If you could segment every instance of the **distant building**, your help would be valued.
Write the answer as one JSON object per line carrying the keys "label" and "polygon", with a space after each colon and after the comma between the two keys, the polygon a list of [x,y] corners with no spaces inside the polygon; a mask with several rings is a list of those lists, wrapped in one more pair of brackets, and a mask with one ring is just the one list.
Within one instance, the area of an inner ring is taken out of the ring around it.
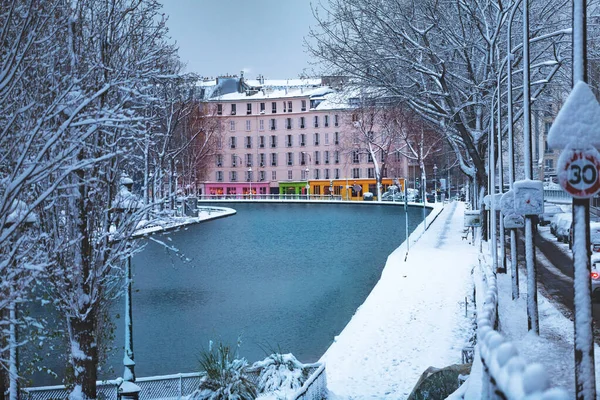
{"label": "distant building", "polygon": [[[310,195],[335,195],[350,199],[362,198],[362,192],[375,191],[375,173],[373,161],[367,154],[352,154],[341,147],[342,141],[351,129],[351,117],[356,101],[341,94],[339,90],[346,81],[342,78],[330,77],[314,79],[268,80],[261,76],[253,80],[246,79],[242,76],[228,76],[202,81],[198,88],[198,94],[218,118],[222,118],[222,132],[212,164],[209,168],[203,190],[203,195],[228,196],[246,195],[250,193],[262,195],[273,194],[306,194],[308,183]],[[383,170],[383,176],[389,178],[384,183],[384,188],[393,182],[391,178],[407,177],[408,161],[403,159],[395,164],[393,175]]]}

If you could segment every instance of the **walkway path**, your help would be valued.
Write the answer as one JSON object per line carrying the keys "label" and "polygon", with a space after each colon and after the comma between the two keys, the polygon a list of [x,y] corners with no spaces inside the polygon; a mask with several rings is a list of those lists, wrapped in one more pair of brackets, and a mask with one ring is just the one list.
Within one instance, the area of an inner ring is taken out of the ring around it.
{"label": "walkway path", "polygon": [[428,217],[429,228],[424,234],[422,226],[416,228],[411,237],[411,242],[422,236],[411,247],[405,263],[406,246],[402,245],[389,257],[379,282],[340,335],[321,359],[326,362],[327,379],[331,397],[335,399],[406,399],[422,373],[430,366],[441,367],[461,362],[461,351],[471,334],[472,320],[465,316],[465,298],[473,295],[471,271],[477,260],[477,248],[461,238],[463,222],[464,203],[454,202],[446,205],[444,210],[435,209],[431,215],[439,213],[432,223],[432,217]]}

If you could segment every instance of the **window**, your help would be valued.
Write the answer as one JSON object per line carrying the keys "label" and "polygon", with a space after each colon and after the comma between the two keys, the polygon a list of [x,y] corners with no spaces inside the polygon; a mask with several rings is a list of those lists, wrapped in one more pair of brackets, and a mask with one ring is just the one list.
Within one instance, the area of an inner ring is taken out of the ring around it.
{"label": "window", "polygon": [[334,151],[334,162],[335,164],[339,164],[340,160],[339,155],[339,151]]}
{"label": "window", "polygon": [[329,151],[325,151],[324,154],[324,162],[325,164],[329,164],[330,157],[330,153]]}
{"label": "window", "polygon": [[330,179],[330,169],[325,169],[324,171],[325,177],[324,175],[324,179]]}
{"label": "window", "polygon": [[246,167],[252,167],[253,163],[253,155],[249,153],[247,154],[246,155]]}
{"label": "window", "polygon": [[395,157],[394,158],[396,162],[400,162],[401,160],[402,155],[401,155],[400,151],[397,151],[393,154],[395,154]]}
{"label": "window", "polygon": [[293,164],[293,154],[292,152],[288,152],[286,157],[287,159],[287,164],[288,166],[292,166]]}
{"label": "window", "polygon": [[334,115],[334,126],[337,127],[339,126],[339,119],[338,115]]}
{"label": "window", "polygon": [[308,169],[304,170],[302,170],[301,173],[301,180],[303,181],[308,180]]}
{"label": "window", "polygon": [[247,115],[253,114],[252,113],[252,105],[251,103],[247,103]]}
{"label": "window", "polygon": [[271,153],[271,166],[277,166],[277,153]]}
{"label": "window", "polygon": [[291,128],[292,130],[292,118],[287,118],[286,121],[286,129],[290,130]]}
{"label": "window", "polygon": [[380,157],[380,161],[383,163],[385,163],[386,159],[386,153],[382,150],[381,149]]}
{"label": "window", "polygon": [[223,155],[221,154],[217,154],[216,157],[216,165],[217,167],[221,167],[223,163]]}
{"label": "window", "polygon": [[366,160],[370,163],[373,163],[373,160],[372,153],[369,152],[367,156],[368,160]]}
{"label": "window", "polygon": [[235,121],[230,121],[230,131],[235,131]]}
{"label": "window", "polygon": [[287,110],[286,105],[286,101],[283,101],[283,112],[285,113]]}
{"label": "window", "polygon": [[276,148],[277,146],[277,139],[276,135],[271,135],[270,140],[270,147],[272,148]]}
{"label": "window", "polygon": [[360,177],[360,168],[353,168],[352,171],[352,177],[355,179],[359,179]]}
{"label": "window", "polygon": [[259,171],[259,181],[265,181],[266,177],[265,176],[265,171]]}
{"label": "window", "polygon": [[340,179],[340,170],[341,169],[338,168],[334,169],[334,179]]}
{"label": "window", "polygon": [[329,125],[329,117],[330,116],[326,115],[324,117],[324,127],[328,127]]}
{"label": "window", "polygon": [[[320,169],[314,169],[313,175],[314,177],[314,179],[320,179]],[[318,193],[313,193],[316,194]]]}
{"label": "window", "polygon": [[375,175],[374,168],[367,168],[367,177],[371,179],[375,178]]}
{"label": "window", "polygon": [[320,163],[320,153],[319,151],[315,151],[314,153],[314,157],[315,165],[321,164]]}
{"label": "window", "polygon": [[233,154],[231,156],[231,163],[232,167],[237,167],[237,161],[239,157],[237,155]]}
{"label": "window", "polygon": [[550,154],[554,153],[554,150],[549,147],[547,140],[545,142],[545,152],[546,154]]}
{"label": "window", "polygon": [[222,137],[217,137],[216,144],[217,149],[221,150],[223,146],[223,142]]}
{"label": "window", "polygon": [[355,145],[359,144],[359,140],[358,133],[356,132],[354,132],[352,136],[352,143]]}
{"label": "window", "polygon": [[300,164],[302,165],[306,165],[306,154],[305,152],[301,152],[300,155]]}
{"label": "window", "polygon": [[292,147],[293,142],[292,141],[292,136],[291,134],[286,136],[286,147]]}
{"label": "window", "polygon": [[329,134],[327,131],[324,135],[325,139],[325,145],[329,145]]}
{"label": "window", "polygon": [[265,166],[266,154],[264,153],[260,153],[259,156],[259,165],[260,167],[264,167]]}
{"label": "window", "polygon": [[253,180],[252,176],[252,172],[254,171],[247,171],[245,172],[246,176],[246,180],[247,182],[251,182]]}
{"label": "window", "polygon": [[305,146],[306,144],[306,139],[305,134],[300,134],[300,146]]}
{"label": "window", "polygon": [[544,162],[545,169],[546,171],[553,170],[554,168],[554,160],[552,159],[545,159]]}
{"label": "window", "polygon": [[319,118],[318,116],[314,116],[314,127],[317,128],[319,127]]}
{"label": "window", "polygon": [[288,112],[292,112],[292,101],[288,101]]}
{"label": "window", "polygon": [[234,136],[230,137],[230,147],[231,149],[235,149],[236,147],[236,137],[232,137]]}
{"label": "window", "polygon": [[271,179],[274,181],[278,180],[277,179],[276,171],[272,171],[271,176],[272,174]]}
{"label": "window", "polygon": [[217,104],[217,115],[222,115],[223,109],[223,105],[221,104]]}
{"label": "window", "polygon": [[265,129],[264,124],[264,120],[260,119],[262,120],[259,120],[259,129],[260,131],[264,131]]}
{"label": "window", "polygon": [[216,181],[221,182],[223,181],[223,171],[216,171]]}
{"label": "window", "polygon": [[246,131],[250,131],[251,129],[251,122],[250,120],[246,120]]}
{"label": "window", "polygon": [[334,132],[334,145],[339,145],[339,132]]}
{"label": "window", "polygon": [[252,148],[252,137],[250,136],[246,136],[245,139],[245,147],[248,149]]}
{"label": "window", "polygon": [[259,136],[259,148],[264,148],[265,146],[265,136]]}
{"label": "window", "polygon": [[272,113],[276,113],[277,111],[277,107],[276,102],[272,102]]}
{"label": "window", "polygon": [[232,182],[236,182],[237,180],[237,171],[230,171],[230,181]]}
{"label": "window", "polygon": [[356,163],[354,164],[360,163],[360,155],[358,151],[354,150],[352,153],[352,163]]}
{"label": "window", "polygon": [[263,114],[264,114],[265,110],[265,103],[263,102],[261,103],[260,104],[260,113]]}
{"label": "window", "polygon": [[288,180],[292,180],[293,178],[293,172],[292,170],[288,170]]}
{"label": "window", "polygon": [[314,136],[314,145],[317,146],[319,145],[319,140],[320,138],[319,133],[315,133]]}
{"label": "window", "polygon": [[306,111],[306,100],[301,100],[301,111]]}
{"label": "window", "polygon": [[275,130],[276,128],[276,118],[275,120],[274,118],[270,120],[270,130]]}
{"label": "window", "polygon": [[231,104],[231,115],[236,115],[236,104]]}
{"label": "window", "polygon": [[305,119],[304,117],[300,117],[300,128],[305,128]]}

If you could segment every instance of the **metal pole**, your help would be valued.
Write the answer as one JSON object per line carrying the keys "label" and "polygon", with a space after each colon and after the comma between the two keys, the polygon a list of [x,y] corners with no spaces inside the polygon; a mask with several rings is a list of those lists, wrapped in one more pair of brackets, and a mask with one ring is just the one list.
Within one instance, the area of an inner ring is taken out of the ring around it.
{"label": "metal pole", "polygon": [[[524,125],[523,123],[524,145],[525,179],[532,179],[531,142],[531,133],[530,84],[530,78],[529,31],[529,0],[523,0],[523,109]],[[528,330],[532,331],[539,336],[539,322],[537,298],[537,269],[535,257],[535,249],[533,241],[533,225],[532,216],[529,215],[525,217],[525,247],[527,274],[527,283],[528,293],[527,300]]]}
{"label": "metal pole", "polygon": [[[499,193],[504,193],[503,164],[503,153],[502,136],[501,113],[501,101],[500,78],[500,74],[497,88],[498,92],[497,107],[497,121],[498,143],[498,169],[499,173],[498,175]],[[505,234],[503,218],[501,214],[499,214],[500,246],[500,260],[501,264],[499,270],[500,273],[506,273],[507,271],[505,245]]]}
{"label": "metal pole", "polygon": [[407,182],[405,179],[404,186],[404,195],[405,199],[404,203],[405,219],[405,225],[406,247],[406,251],[405,260],[406,262],[409,250],[410,243],[409,238],[409,227],[408,206],[408,201],[407,199],[408,195],[407,186]]}
{"label": "metal pole", "polygon": [[[489,185],[490,203],[490,209],[489,213],[490,217],[490,224],[489,224],[491,235],[491,243],[490,243],[492,254],[492,271],[497,272],[498,263],[497,246],[497,235],[496,233],[497,229],[495,197],[495,168],[495,138],[494,131],[495,127],[494,112],[492,112],[490,118],[490,122],[488,138],[489,153],[488,164]],[[494,101],[492,96],[492,111]]]}
{"label": "metal pole", "polygon": [[[573,198],[572,208],[573,212],[573,243],[575,319],[574,324],[576,398],[588,400],[596,399],[593,329],[591,302],[591,288],[590,275],[591,271],[590,252],[590,198],[581,199]],[[587,53],[586,0],[573,0],[573,87],[579,81],[587,82]]]}
{"label": "metal pole", "polygon": [[[19,396],[18,393],[19,389],[18,386],[17,347],[17,332],[16,309],[16,299],[11,299],[8,307],[9,311],[9,322],[10,320],[9,329],[9,400],[18,400]],[[11,291],[13,291],[13,284],[11,284]],[[13,292],[10,297],[14,297]],[[3,392],[1,396],[5,396]]]}
{"label": "metal pole", "polygon": [[[508,59],[507,70],[507,110],[508,138],[509,186],[512,190],[515,179],[514,164],[514,148],[513,125],[513,109],[512,86],[512,68],[514,57],[512,50],[511,38],[512,32],[512,24],[515,14],[518,9],[519,1],[513,5],[507,28],[507,55]],[[516,230],[511,228],[510,232],[511,254],[511,275],[512,299],[515,300],[519,298],[519,276],[517,254]]]}
{"label": "metal pole", "polygon": [[126,277],[125,310],[126,315],[125,322],[125,343],[123,363],[124,367],[123,379],[126,381],[135,382],[135,365],[133,347],[133,336],[132,313],[132,279],[131,256],[128,256],[126,263]]}

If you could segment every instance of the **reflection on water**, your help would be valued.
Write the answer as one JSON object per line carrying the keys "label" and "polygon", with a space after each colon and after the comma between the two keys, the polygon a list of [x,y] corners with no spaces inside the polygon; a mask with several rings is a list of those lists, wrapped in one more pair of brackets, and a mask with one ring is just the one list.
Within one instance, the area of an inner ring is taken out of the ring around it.
{"label": "reflection on water", "polygon": [[[238,213],[234,216],[203,223],[159,238],[181,251],[176,254],[151,241],[133,260],[134,288],[134,346],[137,376],[144,376],[197,371],[199,352],[208,346],[209,340],[220,340],[232,345],[241,337],[240,355],[252,362],[265,357],[265,349],[278,349],[292,353],[303,362],[316,362],[343,328],[378,280],[388,255],[405,239],[404,210],[400,207],[368,205],[318,204],[233,204]],[[113,378],[121,373],[122,351],[118,351],[108,359],[115,372],[101,378]],[[410,210],[410,231],[422,220],[421,208]],[[123,335],[122,320],[118,320],[116,334],[116,348],[122,348]],[[57,383],[49,379],[36,376],[35,385]],[[114,313],[123,315],[122,304],[116,304]]]}

